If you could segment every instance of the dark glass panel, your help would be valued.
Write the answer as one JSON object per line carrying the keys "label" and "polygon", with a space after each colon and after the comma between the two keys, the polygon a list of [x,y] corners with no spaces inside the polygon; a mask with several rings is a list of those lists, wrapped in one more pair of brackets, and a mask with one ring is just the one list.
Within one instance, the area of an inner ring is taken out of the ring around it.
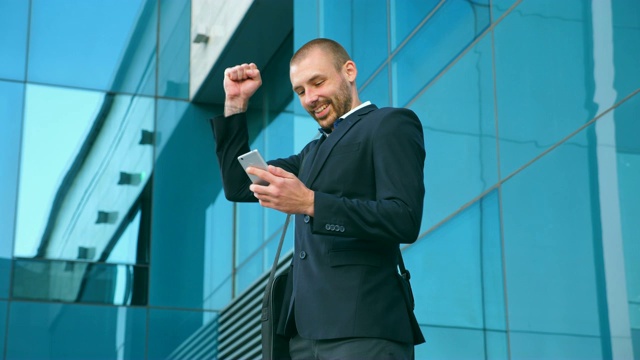
{"label": "dark glass panel", "polygon": [[160,1],[160,21],[159,44],[158,79],[158,95],[166,97],[188,99],[189,97],[189,73],[190,49],[191,11],[190,0],[181,0],[179,1]]}
{"label": "dark glass panel", "polygon": [[10,273],[11,269],[10,262],[13,252],[15,215],[18,180],[18,175],[20,152],[20,136],[21,132],[24,85],[19,83],[7,82],[0,81],[0,175],[0,221],[0,299],[8,297]]}
{"label": "dark glass panel", "polygon": [[18,259],[14,261],[12,298],[16,299],[89,303],[97,303],[119,305],[147,305],[148,291],[148,268],[140,266],[105,264],[83,262],[24,259]]}
{"label": "dark glass panel", "polygon": [[[151,253],[152,264],[150,276],[150,303],[155,306],[165,306],[201,309],[204,301],[210,294],[212,284],[204,282],[212,279],[213,273],[205,276],[205,272],[210,271],[217,256],[230,257],[227,245],[220,245],[225,253],[213,254],[207,252],[214,250],[213,243],[231,241],[225,238],[213,239],[214,235],[228,236],[232,224],[227,221],[217,234],[214,227],[219,224],[213,220],[217,216],[211,206],[218,202],[222,187],[215,151],[215,146],[209,120],[214,112],[210,109],[195,106],[183,101],[158,100],[156,164],[154,169]],[[222,276],[227,275],[230,271],[225,262],[221,264]],[[179,283],[179,291],[175,290]]]}
{"label": "dark glass panel", "polygon": [[147,310],[143,308],[127,308],[123,307],[58,304],[13,301],[10,306],[9,326],[7,336],[6,359],[145,359]]}
{"label": "dark glass panel", "polygon": [[217,313],[170,310],[159,310],[151,309],[149,313],[149,334],[148,359],[216,359],[217,351],[218,317]]}

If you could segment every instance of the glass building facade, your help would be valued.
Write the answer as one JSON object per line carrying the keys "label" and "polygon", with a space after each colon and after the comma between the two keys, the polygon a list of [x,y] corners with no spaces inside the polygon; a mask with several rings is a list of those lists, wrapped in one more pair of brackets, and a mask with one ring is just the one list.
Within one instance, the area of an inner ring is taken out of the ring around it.
{"label": "glass building facade", "polygon": [[[426,145],[424,214],[420,239],[402,249],[416,296],[416,314],[428,342],[416,347],[417,359],[640,359],[640,49],[640,2],[633,0],[223,0],[0,0],[0,359],[228,359],[222,319],[232,307],[241,308],[271,265],[285,216],[254,204],[235,204],[224,199],[209,118],[221,112],[222,70],[239,62],[257,62],[265,84],[252,100],[249,116],[251,145],[269,159],[298,151],[317,134],[317,126],[292,95],[287,63],[294,50],[314,37],[329,37],[342,43],[357,63],[360,97],[379,106],[410,107],[422,120]],[[258,327],[233,327],[239,342],[259,338]],[[231,4],[241,9],[237,26],[231,24]],[[293,238],[289,230],[284,249],[291,250]]]}

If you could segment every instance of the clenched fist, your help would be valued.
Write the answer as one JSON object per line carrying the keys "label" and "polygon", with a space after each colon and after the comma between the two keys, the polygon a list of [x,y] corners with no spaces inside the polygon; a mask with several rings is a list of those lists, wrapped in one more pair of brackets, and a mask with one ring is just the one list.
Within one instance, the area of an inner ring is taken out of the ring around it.
{"label": "clenched fist", "polygon": [[262,83],[260,72],[254,63],[238,65],[226,69],[225,71],[223,84],[226,96],[225,99],[225,108],[224,115],[228,116],[246,111],[250,97],[255,93]]}

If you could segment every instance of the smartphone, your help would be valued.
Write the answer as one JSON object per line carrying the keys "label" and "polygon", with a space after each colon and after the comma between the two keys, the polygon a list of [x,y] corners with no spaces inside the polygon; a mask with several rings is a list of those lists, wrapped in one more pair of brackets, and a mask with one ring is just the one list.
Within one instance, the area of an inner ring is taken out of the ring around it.
{"label": "smartphone", "polygon": [[[258,151],[259,150],[253,150],[249,152],[238,157],[238,160],[244,169],[246,171],[249,166],[267,170],[268,166]],[[247,174],[251,180],[255,184],[264,185],[268,185],[268,183],[260,178],[256,176],[251,174]]]}

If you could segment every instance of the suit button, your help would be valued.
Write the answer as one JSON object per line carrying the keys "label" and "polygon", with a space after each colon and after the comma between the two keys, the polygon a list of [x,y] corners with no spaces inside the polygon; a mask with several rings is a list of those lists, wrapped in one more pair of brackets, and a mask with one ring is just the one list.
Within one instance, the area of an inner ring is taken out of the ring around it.
{"label": "suit button", "polygon": [[299,254],[300,259],[305,259],[307,255],[305,251],[301,251]]}
{"label": "suit button", "polygon": [[326,230],[331,230],[330,226],[332,226],[330,224],[326,224],[325,227]]}
{"label": "suit button", "polygon": [[303,217],[305,223],[308,223],[310,221],[310,217],[307,215],[305,215],[304,218]]}
{"label": "suit button", "polygon": [[332,224],[331,226],[330,224],[330,230],[333,231],[334,231],[336,226]]}
{"label": "suit button", "polygon": [[339,226],[339,230],[340,232],[344,232],[345,231],[345,227],[343,226]]}

